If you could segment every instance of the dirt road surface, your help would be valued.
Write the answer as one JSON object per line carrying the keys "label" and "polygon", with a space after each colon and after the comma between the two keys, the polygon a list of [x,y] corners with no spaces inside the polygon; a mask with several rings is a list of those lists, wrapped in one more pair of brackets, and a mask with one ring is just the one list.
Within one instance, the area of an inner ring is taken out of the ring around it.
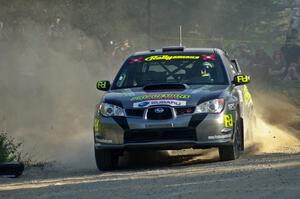
{"label": "dirt road surface", "polygon": [[245,199],[249,198],[296,199],[300,199],[300,154],[285,154],[281,153],[275,154],[249,155],[243,155],[239,160],[227,162],[219,162],[214,150],[211,155],[193,154],[172,155],[165,153],[157,152],[150,158],[145,158],[147,154],[142,154],[126,155],[121,162],[121,166],[118,170],[110,172],[98,172],[94,165],[85,168],[81,168],[58,166],[50,166],[43,168],[35,168],[27,169],[22,177],[17,179],[9,178],[0,178],[0,199],[11,199],[20,198],[25,199],[38,198],[42,199],[51,198],[126,198],[130,199],[135,198],[153,198],[157,199],[164,198],[218,198]]}

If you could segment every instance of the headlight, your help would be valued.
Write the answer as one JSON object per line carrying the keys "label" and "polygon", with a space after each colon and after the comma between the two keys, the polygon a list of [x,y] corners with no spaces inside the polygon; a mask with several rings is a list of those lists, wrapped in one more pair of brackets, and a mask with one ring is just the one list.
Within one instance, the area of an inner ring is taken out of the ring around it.
{"label": "headlight", "polygon": [[117,116],[125,116],[125,112],[124,109],[118,106],[106,103],[102,103],[99,107],[99,110],[102,115],[106,117]]}
{"label": "headlight", "polygon": [[222,98],[220,99],[216,99],[208,101],[202,103],[196,107],[195,113],[218,113],[222,112],[222,111],[224,107],[224,99]]}

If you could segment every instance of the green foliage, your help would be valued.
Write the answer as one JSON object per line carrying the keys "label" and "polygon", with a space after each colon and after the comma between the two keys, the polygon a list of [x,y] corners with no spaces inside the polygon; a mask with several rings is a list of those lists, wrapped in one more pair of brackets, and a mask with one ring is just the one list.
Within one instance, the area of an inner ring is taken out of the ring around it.
{"label": "green foliage", "polygon": [[159,0],[96,0],[56,0],[50,1],[44,0],[40,1],[34,0],[23,1],[19,0],[15,0],[3,1],[0,10],[0,19],[12,24],[28,19],[47,26],[52,23],[56,17],[60,17],[63,22],[70,22],[73,27],[82,30],[91,36],[98,37],[107,32],[111,38],[127,38],[132,39],[142,35],[149,34],[148,21],[148,13],[151,13],[151,32],[153,37],[158,40],[159,45],[165,38],[160,40],[159,37],[167,37],[172,41],[171,37],[178,37],[178,30],[179,24],[183,26],[185,32],[184,36],[189,37],[197,38],[197,35],[189,33],[195,30],[207,39],[212,38],[217,38],[241,40],[265,40],[274,41],[274,39],[283,37],[285,29],[283,16],[284,9],[278,0],[227,0],[223,1],[215,0],[167,0],[163,1]]}
{"label": "green foliage", "polygon": [[0,163],[4,162],[15,161],[19,161],[21,158],[20,148],[22,144],[15,141],[16,140],[10,137],[5,133],[0,133]]}
{"label": "green foliage", "polygon": [[15,161],[23,162],[26,166],[39,167],[43,167],[52,163],[48,162],[44,161],[45,162],[33,160],[31,156],[27,153],[22,152],[22,143],[18,142],[13,138],[7,135],[9,134],[2,132],[0,132],[0,163],[6,162]]}

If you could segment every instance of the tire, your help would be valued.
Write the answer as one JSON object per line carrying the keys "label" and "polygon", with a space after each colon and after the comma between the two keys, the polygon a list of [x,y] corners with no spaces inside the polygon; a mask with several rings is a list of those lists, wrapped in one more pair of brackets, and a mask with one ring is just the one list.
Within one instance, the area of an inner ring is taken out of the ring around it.
{"label": "tire", "polygon": [[235,128],[235,137],[233,145],[229,146],[223,146],[219,147],[219,152],[220,160],[223,161],[228,161],[238,159],[242,150],[243,145],[243,141],[242,124],[242,119],[239,118],[236,123]]}
{"label": "tire", "polygon": [[111,150],[95,149],[95,158],[97,167],[99,171],[107,171],[115,169],[118,165],[118,156],[115,151]]}

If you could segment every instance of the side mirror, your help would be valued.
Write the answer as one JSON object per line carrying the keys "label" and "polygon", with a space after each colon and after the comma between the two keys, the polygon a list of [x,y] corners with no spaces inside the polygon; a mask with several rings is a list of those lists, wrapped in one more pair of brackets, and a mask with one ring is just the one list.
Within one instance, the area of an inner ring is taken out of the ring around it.
{"label": "side mirror", "polygon": [[97,89],[103,91],[108,91],[109,90],[111,85],[110,86],[110,81],[98,81],[96,85]]}
{"label": "side mirror", "polygon": [[250,83],[250,76],[241,74],[240,75],[236,75],[234,78],[233,82],[231,82],[237,86],[240,85],[242,85]]}

